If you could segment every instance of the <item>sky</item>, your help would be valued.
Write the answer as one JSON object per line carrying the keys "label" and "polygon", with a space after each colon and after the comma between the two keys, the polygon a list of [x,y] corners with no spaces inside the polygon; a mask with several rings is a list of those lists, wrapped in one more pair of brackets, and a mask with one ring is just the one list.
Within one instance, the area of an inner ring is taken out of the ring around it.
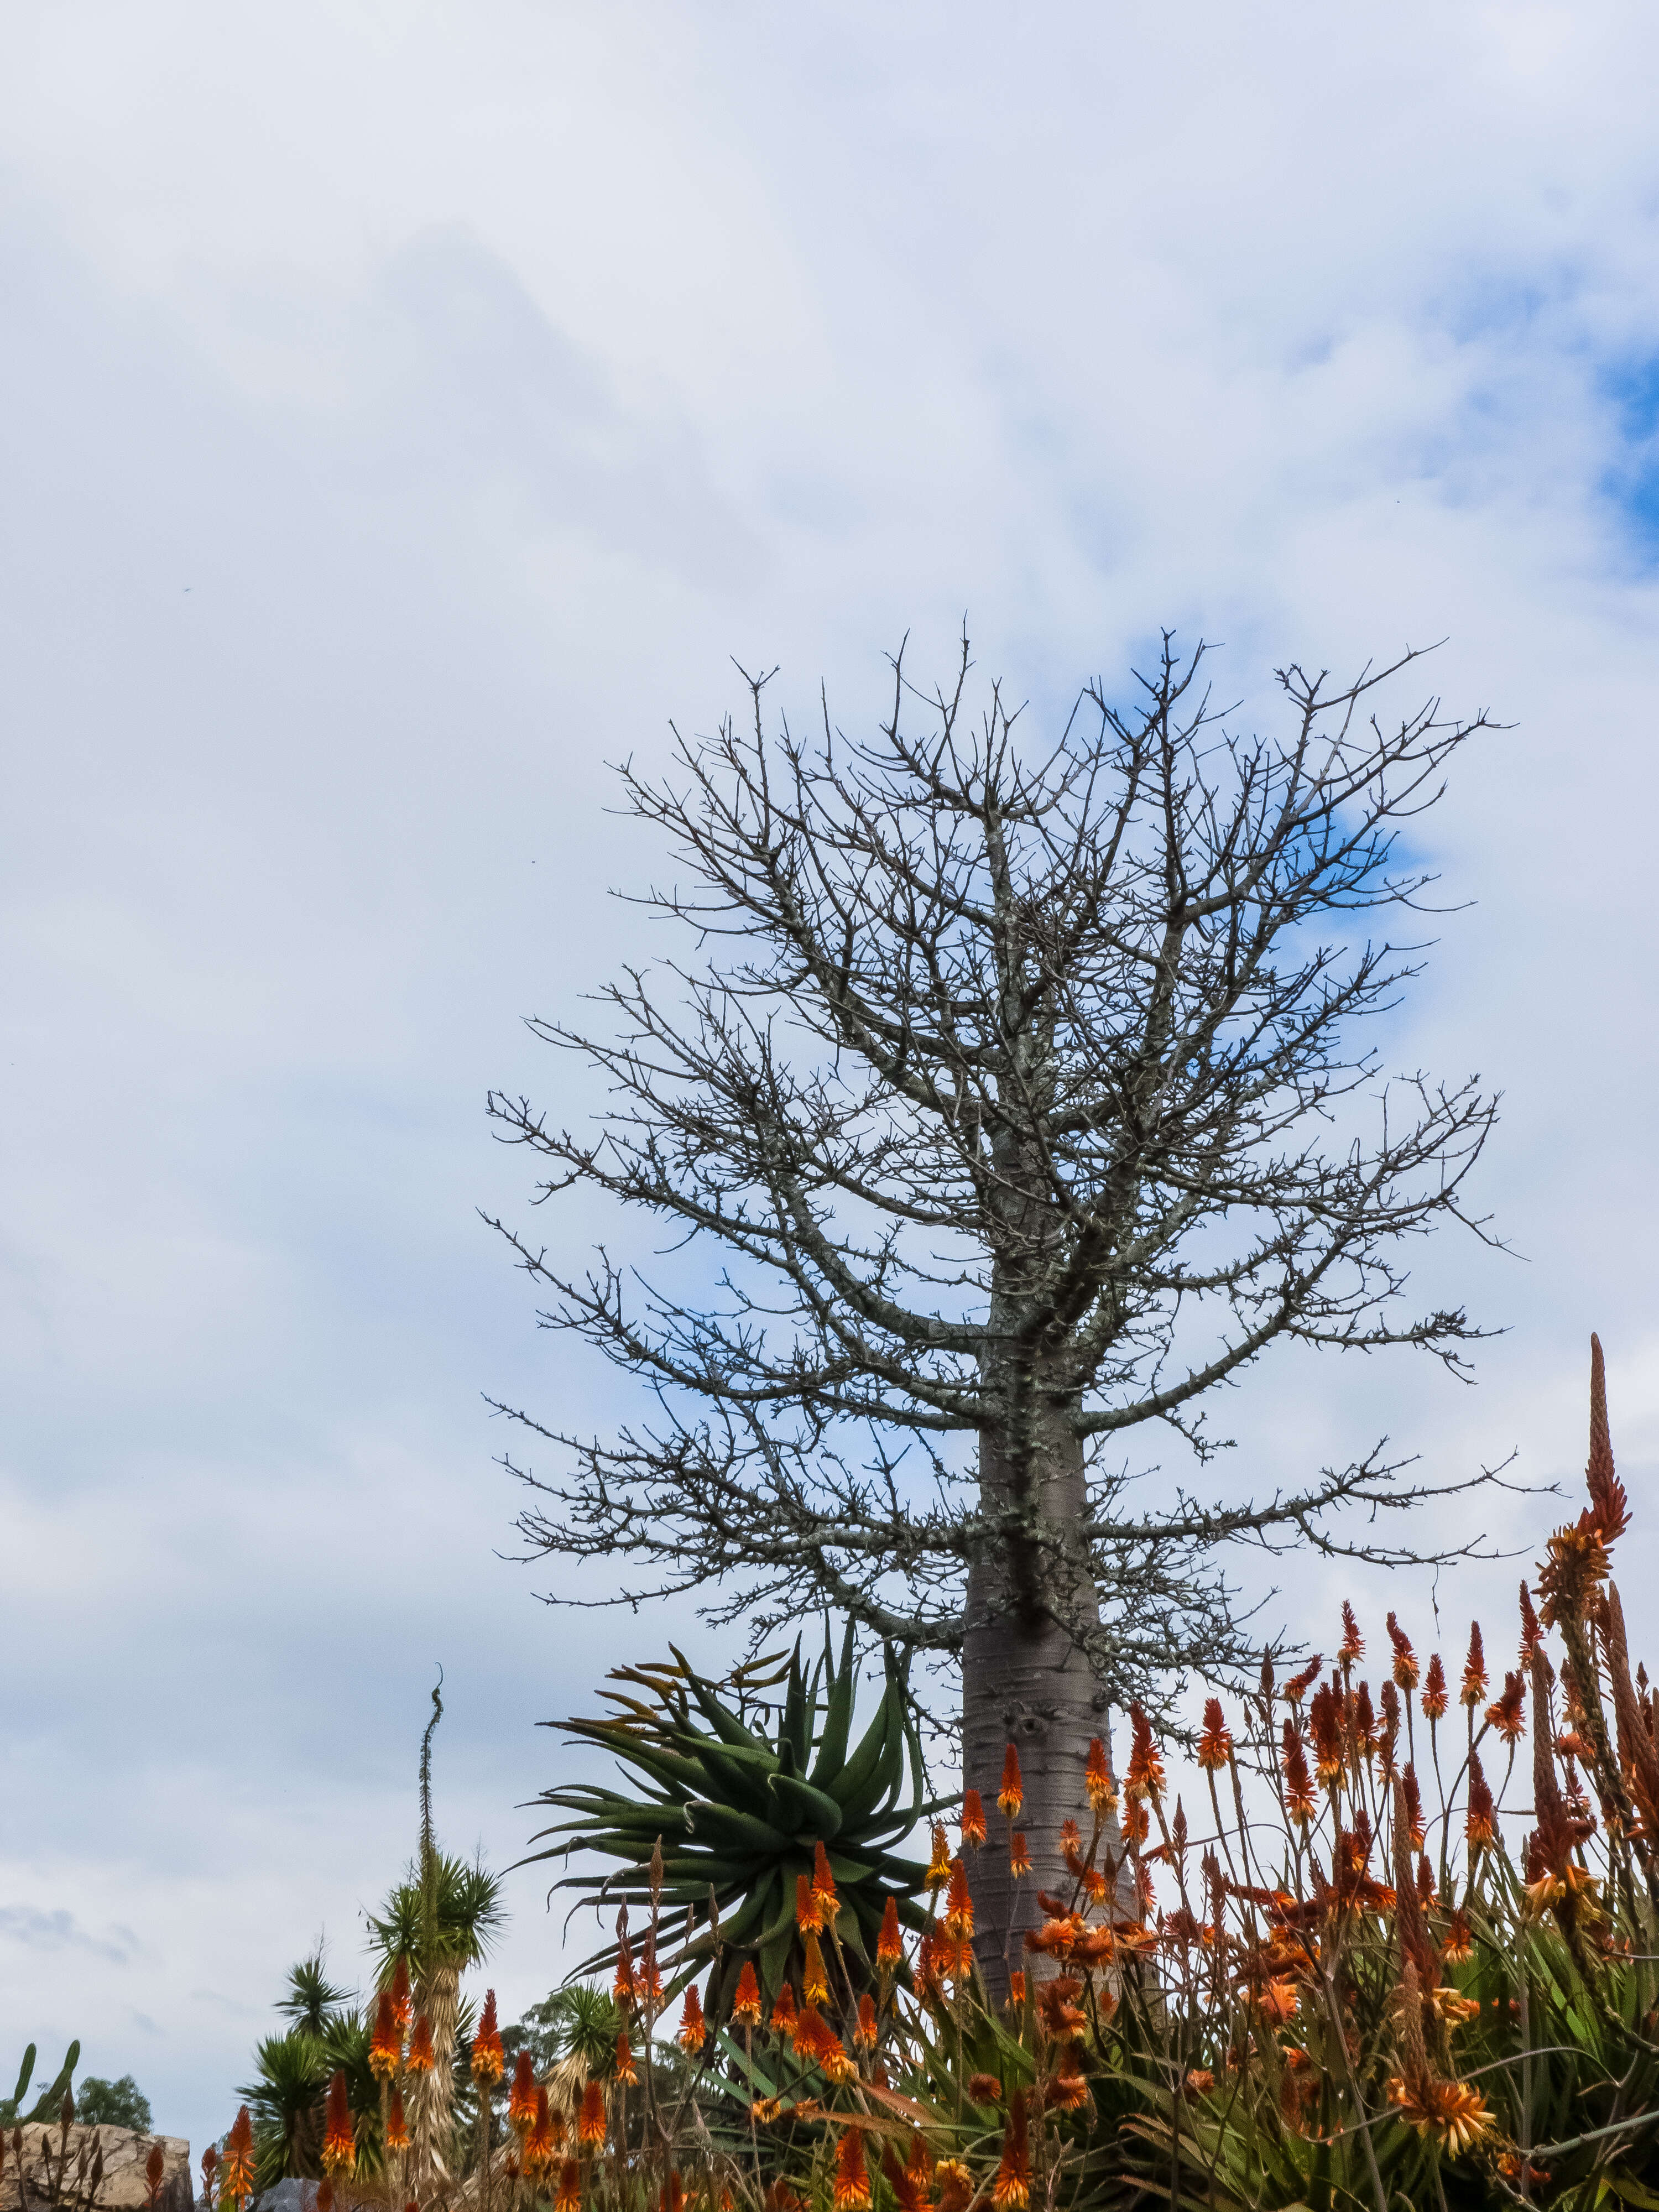
{"label": "sky", "polygon": [[[537,1825],[525,1801],[573,1765],[537,1723],[588,1710],[605,1668],[685,1638],[711,1664],[735,1655],[690,1617],[550,1610],[553,1570],[514,1559],[516,1498],[486,1395],[580,1425],[616,1417],[626,1387],[536,1328],[534,1296],[479,1214],[526,1218],[530,1175],[483,1118],[492,1085],[586,1115],[593,1085],[527,1033],[661,942],[607,894],[661,874],[662,853],[617,812],[610,762],[666,763],[670,720],[705,732],[739,701],[733,662],[779,668],[780,703],[868,726],[901,637],[920,668],[945,668],[965,612],[978,661],[1052,721],[1089,676],[1121,686],[1163,625],[1217,641],[1241,722],[1272,728],[1273,667],[1293,659],[1337,670],[1443,638],[1431,678],[1449,709],[1509,724],[1470,749],[1422,840],[1451,906],[1427,971],[1385,1034],[1390,1071],[1479,1072],[1506,1103],[1474,1194],[1510,1250],[1443,1237],[1419,1255],[1417,1284],[1499,1329],[1464,1388],[1422,1362],[1267,1361],[1227,1404],[1239,1484],[1291,1478],[1389,1437],[1445,1478],[1507,1458],[1527,1482],[1578,1479],[1589,1330],[1607,1345],[1614,1445],[1638,1516],[1620,1568],[1630,1589],[1659,1566],[1649,1505],[1659,1457],[1652,830],[1659,647],[1659,19],[1623,6],[1154,7],[399,0],[13,0],[0,18],[0,2068],[29,2039],[144,2087],[161,2128],[201,2145],[227,2126],[286,1967],[324,1931],[345,1979],[362,1972],[362,1922],[414,1846],[417,1739],[442,1664],[435,1804],[444,1840],[507,1867]],[[1515,1559],[1403,1584],[1291,1569],[1274,1615],[1316,1640],[1343,1595],[1459,1644],[1472,1610],[1510,1617]],[[510,2019],[564,1970],[562,1925],[535,1868],[507,1877],[512,1924],[491,1972]],[[1442,1515],[1435,1535],[1533,1556],[1556,1510],[1547,1498],[1492,1495]],[[568,1245],[631,1234],[584,1200],[559,1217]]]}

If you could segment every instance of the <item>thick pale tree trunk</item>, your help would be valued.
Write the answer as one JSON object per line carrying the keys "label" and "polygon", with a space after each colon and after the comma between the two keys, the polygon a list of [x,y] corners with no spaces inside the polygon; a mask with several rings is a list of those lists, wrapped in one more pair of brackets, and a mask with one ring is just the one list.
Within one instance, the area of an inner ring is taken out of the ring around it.
{"label": "thick pale tree trunk", "polygon": [[[1061,1414],[1034,1417],[1029,1451],[1012,1451],[1002,1436],[982,1434],[980,1454],[981,1503],[994,1512],[1025,1498],[1046,1523],[1042,1553],[1019,1544],[988,1550],[971,1564],[968,1582],[963,1665],[963,1782],[980,1790],[987,1811],[988,1845],[968,1860],[975,1910],[975,1951],[989,1990],[1000,2000],[1009,1968],[1045,1964],[1024,1957],[1023,1936],[1046,1917],[1036,1901],[1039,1889],[1068,1896],[1074,1884],[1065,1868],[1059,1833],[1064,1820],[1075,1819],[1087,1839],[1093,1823],[1084,1777],[1091,1739],[1107,1735],[1106,1699],[1075,1637],[1045,1607],[1061,1597],[1078,1625],[1098,1623],[1098,1600],[1085,1560],[1066,1537],[1087,1504],[1081,1444]],[[1007,1744],[1019,1751],[1025,1794],[1018,1826],[1025,1835],[1034,1871],[1015,1885],[1009,1874],[1008,1823],[995,1805]],[[1123,1848],[1115,1818],[1101,1841],[1115,1858]]]}
{"label": "thick pale tree trunk", "polygon": [[459,1970],[447,1966],[435,1969],[429,1980],[416,1985],[416,2008],[426,2013],[431,2032],[434,2063],[432,2070],[412,2077],[408,2112],[413,2175],[420,2186],[429,2187],[447,2180],[453,2143],[453,2058],[459,2017]]}

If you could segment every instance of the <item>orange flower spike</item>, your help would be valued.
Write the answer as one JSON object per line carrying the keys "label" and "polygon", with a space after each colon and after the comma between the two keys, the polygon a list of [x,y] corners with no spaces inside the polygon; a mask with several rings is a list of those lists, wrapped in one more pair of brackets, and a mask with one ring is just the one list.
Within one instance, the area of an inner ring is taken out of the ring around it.
{"label": "orange flower spike", "polygon": [[820,1840],[815,1844],[815,1859],[811,1886],[812,1894],[819,1913],[819,1926],[826,1931],[832,1927],[839,1909],[838,1893],[824,1844]]}
{"label": "orange flower spike", "polygon": [[896,1896],[890,1894],[885,1902],[876,1954],[878,1966],[883,1969],[892,1969],[902,1960],[902,1948]]}
{"label": "orange flower spike", "polygon": [[1125,1783],[1125,1794],[1132,1801],[1145,1797],[1157,1803],[1164,1792],[1165,1779],[1162,1760],[1152,1735],[1150,1721],[1138,1701],[1133,1701],[1129,1708],[1133,1730],[1131,1754]]}
{"label": "orange flower spike", "polygon": [[1030,1874],[1032,1868],[1026,1838],[1023,1832],[1015,1831],[1011,1839],[1010,1854],[1010,1869],[1012,1879],[1018,1881]]}
{"label": "orange flower spike", "polygon": [[1470,1640],[1460,1692],[1460,1703],[1471,1709],[1480,1705],[1486,1691],[1488,1678],[1484,1657],[1483,1641],[1480,1623],[1472,1623]]}
{"label": "orange flower spike", "polygon": [[322,2160],[329,2175],[342,2172],[350,2174],[355,2169],[357,2152],[345,2073],[342,2069],[331,2075],[327,2092]]}
{"label": "orange flower spike", "polygon": [[821,1910],[809,1875],[800,1873],[796,1879],[796,1918],[798,1929],[803,1935],[816,1932],[822,1925]]}
{"label": "orange flower spike", "polygon": [[769,2021],[770,2029],[777,2034],[789,2034],[793,2027],[798,2015],[793,1986],[786,1980],[781,1987],[774,2005]]}
{"label": "orange flower spike", "polygon": [[1419,1677],[1419,1666],[1409,1638],[1399,1626],[1395,1614],[1391,1610],[1387,1617],[1386,1626],[1394,1649],[1393,1679],[1401,1689],[1407,1691],[1415,1688]]}
{"label": "orange flower spike", "polygon": [[1024,1803],[1023,1778],[1016,1746],[1010,1741],[1006,1748],[997,1801],[1000,1808],[1011,1823],[1019,1817]]}
{"label": "orange flower spike", "polygon": [[1515,1744],[1524,1731],[1524,1682],[1522,1674],[1517,1671],[1506,1674],[1504,1689],[1501,1696],[1487,1708],[1486,1717],[1507,1743]]}
{"label": "orange flower spike", "polygon": [[1085,1782],[1090,1804],[1096,1813],[1103,1817],[1110,1812],[1115,1802],[1116,1796],[1102,1740],[1097,1737],[1091,1740],[1085,1764]]}
{"label": "orange flower spike", "polygon": [[1009,2006],[1024,2006],[1026,2000],[1027,1986],[1026,1976],[1023,1970],[1015,1970],[1010,1974]]}
{"label": "orange flower spike", "polygon": [[613,2079],[629,2087],[638,2086],[638,2074],[627,2028],[620,2029],[617,2039],[612,2074]]}
{"label": "orange flower spike", "polygon": [[750,2027],[759,2027],[762,2020],[762,1996],[753,1961],[745,1960],[738,1978],[732,2015],[734,2023]]}
{"label": "orange flower spike", "polygon": [[397,1962],[391,1989],[396,2024],[400,2033],[407,2031],[413,2017],[410,1967],[406,1957],[400,1955]]}
{"label": "orange flower spike", "polygon": [[[239,2204],[252,2194],[254,2179],[253,2130],[247,2106],[241,2106],[228,2135],[220,2186],[222,2202],[228,2199]],[[349,2110],[346,2118],[346,2133],[355,2159]],[[335,2077],[340,2083],[343,2095],[344,2079],[343,2074]]]}
{"label": "orange flower spike", "polygon": [[408,2150],[411,2143],[400,2090],[394,2084],[390,2090],[387,2117],[386,2147],[391,2152],[400,2153]]}
{"label": "orange flower spike", "polygon": [[402,2037],[396,2022],[394,2002],[390,1990],[381,1991],[377,2002],[375,2019],[368,2050],[368,2065],[377,2081],[388,2081],[397,2071],[402,2061]]}
{"label": "orange flower spike", "polygon": [[964,1790],[960,1820],[960,1832],[964,1844],[976,1850],[985,1844],[987,1834],[986,1819],[980,1794],[976,1789],[969,1788]]}
{"label": "orange flower spike", "polygon": [[854,2039],[860,2047],[869,2050],[874,2049],[878,2038],[878,2023],[873,1998],[866,1992],[860,1997]]}
{"label": "orange flower spike", "polygon": [[1465,1837],[1471,1850],[1491,1847],[1496,1840],[1496,1816],[1494,1802],[1477,1753],[1471,1750],[1469,1759],[1468,1790]]}
{"label": "orange flower spike", "polygon": [[416,2020],[405,2063],[406,2069],[410,2074],[428,2073],[434,2070],[435,2062],[429,2022],[425,2014],[421,2014]]}
{"label": "orange flower spike", "polygon": [[579,2162],[574,2159],[567,2159],[562,2162],[555,2203],[555,2212],[578,2212],[581,2201],[581,2174]]}
{"label": "orange flower spike", "polygon": [[619,1937],[617,1961],[612,1991],[614,2000],[619,2007],[625,2008],[633,2004],[639,1994],[635,1972],[631,1948],[625,1933]]}
{"label": "orange flower spike", "polygon": [[479,2027],[474,2039],[471,2057],[471,2070],[475,2080],[482,2086],[491,2086],[500,2081],[505,2070],[505,2051],[498,2025],[495,1994],[493,1989],[488,1990]]}
{"label": "orange flower spike", "polygon": [[590,2080],[584,2089],[578,2120],[578,2141],[583,2153],[596,2152],[603,2148],[606,2134],[606,2120],[603,2089],[598,2080]]}
{"label": "orange flower spike", "polygon": [[524,2145],[524,2157],[526,2169],[532,2173],[539,2174],[550,2170],[558,2147],[547,2088],[544,2085],[538,2087],[534,2116]]}
{"label": "orange flower spike", "polygon": [[809,1933],[805,1937],[802,1984],[803,1997],[807,2003],[818,2006],[828,2002],[829,1991],[826,1967],[818,1938],[816,1933]]}
{"label": "orange flower spike", "polygon": [[1351,1603],[1345,1600],[1341,1607],[1344,1633],[1338,1654],[1340,1662],[1345,1666],[1351,1666],[1363,1657],[1365,1647],[1364,1639],[1359,1630]]}
{"label": "orange flower spike", "polygon": [[857,2125],[848,2127],[842,2133],[838,2150],[832,2197],[835,2212],[866,2212],[872,2200],[862,2130]]}
{"label": "orange flower spike", "polygon": [[1212,1697],[1206,1700],[1204,1715],[1204,1727],[1197,1746],[1197,1762],[1202,1771],[1213,1772],[1227,1765],[1232,1756],[1234,1741],[1225,1725],[1224,1711],[1219,1699]]}
{"label": "orange flower spike", "polygon": [[1312,1660],[1286,1682],[1282,1697],[1296,1710],[1319,1675],[1322,1664],[1322,1655],[1316,1654]]}
{"label": "orange flower spike", "polygon": [[974,1931],[974,1910],[963,1862],[958,1857],[952,1863],[946,1897],[944,1925],[948,1933],[960,1941],[971,1936]]}
{"label": "orange flower spike", "polygon": [[1425,1678],[1420,1703],[1425,1716],[1431,1722],[1437,1722],[1447,1711],[1449,1699],[1443,1662],[1437,1652],[1431,1656]]}
{"label": "orange flower spike", "polygon": [[1023,2089],[1016,2089],[1012,2098],[1000,2160],[990,2195],[995,2212],[1025,2212],[1030,2195],[1030,2168],[1025,2100]]}
{"label": "orange flower spike", "polygon": [[925,1876],[925,1886],[931,1890],[943,1887],[949,1878],[951,1856],[946,1831],[943,1825],[935,1823],[933,1827],[931,1856]]}
{"label": "orange flower spike", "polygon": [[[694,1982],[686,1988],[681,2021],[676,2037],[678,2045],[690,2056],[701,2054],[707,2039],[707,2029],[699,1992]],[[809,1938],[809,1947],[816,1948],[816,1938]]]}
{"label": "orange flower spike", "polygon": [[1304,1826],[1313,1819],[1316,1808],[1315,1792],[1299,1732],[1293,1722],[1288,1719],[1284,1723],[1281,1765],[1285,1784],[1285,1806],[1290,1817]]}
{"label": "orange flower spike", "polygon": [[517,2056],[508,2101],[508,2120],[521,2135],[534,2119],[537,2106],[537,2087],[532,2056],[527,2050],[521,2050]]}
{"label": "orange flower spike", "polygon": [[1421,1851],[1425,1838],[1425,1827],[1419,1786],[1413,1765],[1408,1761],[1401,1776],[1407,1830],[1413,1849]]}

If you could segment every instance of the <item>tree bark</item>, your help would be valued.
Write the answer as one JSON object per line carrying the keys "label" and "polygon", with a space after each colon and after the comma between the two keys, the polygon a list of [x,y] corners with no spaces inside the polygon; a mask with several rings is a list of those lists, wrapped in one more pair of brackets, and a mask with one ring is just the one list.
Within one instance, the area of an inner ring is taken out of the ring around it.
{"label": "tree bark", "polygon": [[[981,1510],[997,1516],[1024,1504],[1041,1518],[1041,1540],[991,1544],[971,1563],[967,1584],[963,1662],[963,1782],[979,1790],[987,1810],[988,1845],[967,1861],[975,1905],[976,1958],[994,2001],[1006,1997],[1008,1971],[1025,1966],[1023,1936],[1047,1917],[1036,1899],[1040,1888],[1067,1897],[1075,1885],[1065,1865],[1059,1832],[1066,1818],[1076,1820],[1086,1840],[1093,1822],[1084,1778],[1091,1740],[1108,1735],[1107,1699],[1074,1629],[1099,1626],[1098,1595],[1085,1557],[1069,1535],[1087,1510],[1082,1444],[1063,1409],[1032,1412],[1019,1446],[998,1431],[982,1431],[979,1448]],[[1009,1823],[995,1805],[1008,1743],[1020,1755],[1025,1799],[1018,1823]],[[1025,1834],[1033,1871],[1015,1884],[1010,1874],[1008,1842],[1015,1826]],[[1115,1814],[1102,1831],[1102,1852],[1121,1857],[1121,1838]],[[1061,1584],[1069,1620],[1055,1618]]]}

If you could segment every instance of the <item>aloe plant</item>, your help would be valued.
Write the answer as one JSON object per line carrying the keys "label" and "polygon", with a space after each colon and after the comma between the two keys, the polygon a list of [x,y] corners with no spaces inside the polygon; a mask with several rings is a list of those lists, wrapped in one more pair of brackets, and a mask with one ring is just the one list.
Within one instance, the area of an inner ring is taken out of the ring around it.
{"label": "aloe plant", "polygon": [[[823,1656],[807,1674],[799,1650],[750,1662],[720,1683],[702,1676],[672,1645],[673,1661],[615,1669],[608,1679],[626,1686],[600,1693],[619,1710],[602,1717],[550,1723],[568,1735],[611,1752],[636,1781],[633,1790],[576,1784],[550,1788],[536,1801],[574,1816],[539,1832],[527,1864],[584,1850],[621,1862],[620,1872],[568,1875],[556,1887],[651,1911],[650,1860],[659,1838],[664,1859],[660,1917],[689,1931],[678,1963],[688,1972],[716,1948],[710,1901],[718,1915],[722,1976],[713,2001],[720,2013],[745,1957],[752,1957],[769,1994],[786,1976],[795,1945],[797,1877],[812,1875],[817,1844],[823,1844],[842,1902],[835,1931],[853,1975],[865,1972],[890,1894],[910,1927],[924,1922],[915,1903],[926,1869],[896,1850],[919,1820],[940,1807],[926,1801],[925,1765],[907,1693],[908,1661],[885,1650],[882,1699],[862,1737],[850,1743],[858,1677],[850,1624],[837,1661],[827,1630]],[[617,1956],[612,1944],[587,1964],[608,1966]]]}

